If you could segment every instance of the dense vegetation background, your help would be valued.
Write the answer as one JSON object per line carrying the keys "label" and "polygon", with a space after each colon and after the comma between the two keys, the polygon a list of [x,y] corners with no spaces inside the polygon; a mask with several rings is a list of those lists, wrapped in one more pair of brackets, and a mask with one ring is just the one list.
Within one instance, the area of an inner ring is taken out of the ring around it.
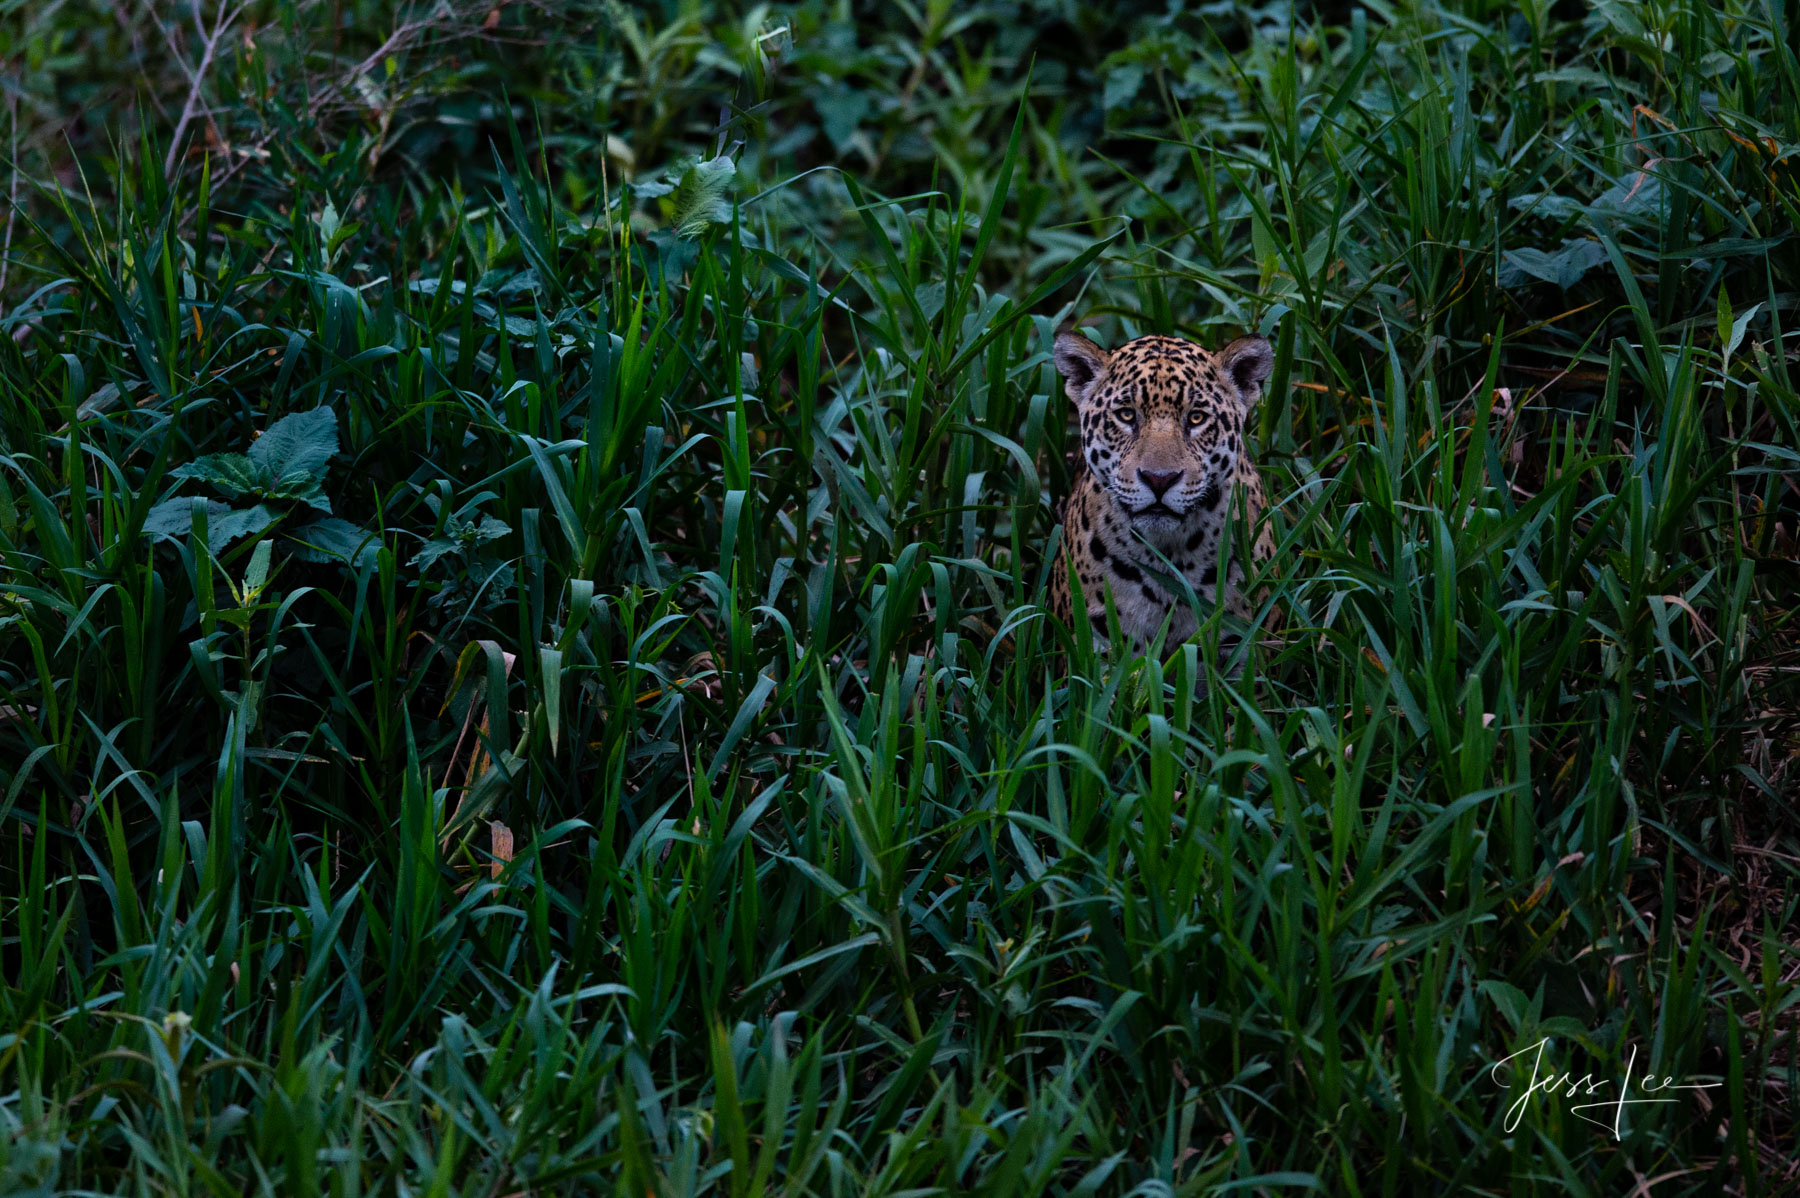
{"label": "dense vegetation background", "polygon": [[[0,326],[0,1190],[142,1194],[905,1193],[1775,1194],[1796,1185],[1800,727],[1800,462],[1793,324],[1800,315],[1800,72],[1790,11],[1771,1],[1138,6],[1050,0],[882,5],[319,0],[4,0],[0,12],[8,174]],[[1098,662],[1044,614],[1044,581],[1071,433],[1048,342],[1071,319],[1100,336],[1269,334],[1280,358],[1255,430],[1276,506],[1273,594],[1286,615],[1234,682],[1215,668],[1221,618],[1166,656]],[[1525,1082],[1494,1063],[1547,1039],[1545,1070],[1715,1083],[1600,1128]]]}

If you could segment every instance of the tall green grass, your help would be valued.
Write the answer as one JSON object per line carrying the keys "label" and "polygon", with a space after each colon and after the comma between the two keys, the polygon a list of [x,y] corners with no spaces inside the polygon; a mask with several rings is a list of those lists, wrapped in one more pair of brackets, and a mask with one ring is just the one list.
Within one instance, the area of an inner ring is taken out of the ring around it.
{"label": "tall green grass", "polygon": [[[266,0],[220,39],[184,144],[171,139],[203,48],[187,15],[17,6],[6,15],[19,160],[0,340],[0,1012],[0,1177],[9,1193],[1444,1193],[1783,1193],[1795,1185],[1796,838],[1796,393],[1792,359],[1800,73],[1783,11],[1761,3],[1156,11],[1042,4],[856,12],[822,4],[407,9]],[[1044,595],[1073,435],[1047,349],[1066,320],[1103,336],[1270,334],[1279,360],[1256,426],[1278,547],[1245,670],[1221,662],[1222,615],[1166,654],[1099,659],[1048,616]],[[1547,1040],[1547,1068],[1715,1085],[1597,1127],[1559,1090],[1507,1117],[1522,1082],[1494,1066]]]}

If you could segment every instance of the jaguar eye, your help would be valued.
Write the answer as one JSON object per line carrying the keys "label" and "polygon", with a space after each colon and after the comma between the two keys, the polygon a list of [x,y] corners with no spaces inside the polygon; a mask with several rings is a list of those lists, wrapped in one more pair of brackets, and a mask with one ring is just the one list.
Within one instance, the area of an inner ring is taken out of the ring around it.
{"label": "jaguar eye", "polygon": [[1137,418],[1137,414],[1134,408],[1119,408],[1116,412],[1117,418],[1124,424],[1128,426],[1135,425]]}
{"label": "jaguar eye", "polygon": [[1188,425],[1191,427],[1197,427],[1203,422],[1204,416],[1202,412],[1198,409],[1194,409],[1189,412],[1188,417]]}

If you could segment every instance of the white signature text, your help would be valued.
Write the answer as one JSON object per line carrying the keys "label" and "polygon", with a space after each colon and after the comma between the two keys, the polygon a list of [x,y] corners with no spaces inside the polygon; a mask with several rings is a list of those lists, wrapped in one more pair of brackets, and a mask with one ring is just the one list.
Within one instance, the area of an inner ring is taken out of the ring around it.
{"label": "white signature text", "polygon": [[[1545,1072],[1543,1059],[1548,1040],[1543,1040],[1495,1062],[1489,1073],[1501,1088],[1510,1092],[1524,1079],[1524,1090],[1506,1109],[1504,1131],[1513,1132],[1534,1095],[1561,1092],[1563,1097],[1590,1097],[1608,1092],[1614,1079],[1595,1079],[1591,1073],[1578,1077],[1570,1073]],[[1720,1088],[1724,1083],[1677,1083],[1673,1077],[1664,1076],[1659,1082],[1654,1072],[1638,1079],[1633,1078],[1638,1049],[1633,1045],[1623,1078],[1617,1082],[1617,1094],[1599,1101],[1572,1105],[1570,1111],[1588,1122],[1611,1131],[1616,1139],[1620,1138],[1625,1107],[1677,1102],[1675,1097],[1658,1096],[1670,1091]],[[1521,1078],[1525,1067],[1517,1058],[1530,1056],[1529,1078]],[[1633,1096],[1633,1084],[1641,1096]]]}

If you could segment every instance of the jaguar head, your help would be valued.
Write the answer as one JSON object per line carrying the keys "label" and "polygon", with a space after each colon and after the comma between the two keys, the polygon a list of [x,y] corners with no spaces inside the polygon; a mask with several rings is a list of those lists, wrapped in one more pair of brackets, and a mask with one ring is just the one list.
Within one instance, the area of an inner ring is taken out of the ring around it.
{"label": "jaguar head", "polygon": [[1183,338],[1146,335],[1109,352],[1071,331],[1055,338],[1054,361],[1078,414],[1081,449],[1088,470],[1140,531],[1154,535],[1183,526],[1197,511],[1218,509],[1229,492],[1245,447],[1245,420],[1259,401],[1274,360],[1270,344],[1260,336],[1239,337],[1215,354]]}

